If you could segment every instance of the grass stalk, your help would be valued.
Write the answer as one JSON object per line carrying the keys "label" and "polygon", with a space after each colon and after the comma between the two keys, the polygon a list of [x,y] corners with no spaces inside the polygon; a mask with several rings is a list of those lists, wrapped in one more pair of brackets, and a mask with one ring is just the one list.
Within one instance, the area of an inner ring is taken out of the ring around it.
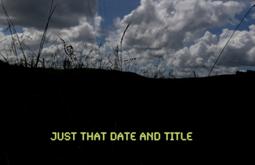
{"label": "grass stalk", "polygon": [[50,23],[51,20],[54,13],[56,9],[56,5],[54,5],[54,0],[52,0],[51,3],[49,13],[46,24],[44,30],[41,40],[39,49],[36,60],[35,65],[34,67],[37,68],[40,61],[41,56],[43,48],[44,48],[44,45],[46,41],[46,38],[48,30]]}

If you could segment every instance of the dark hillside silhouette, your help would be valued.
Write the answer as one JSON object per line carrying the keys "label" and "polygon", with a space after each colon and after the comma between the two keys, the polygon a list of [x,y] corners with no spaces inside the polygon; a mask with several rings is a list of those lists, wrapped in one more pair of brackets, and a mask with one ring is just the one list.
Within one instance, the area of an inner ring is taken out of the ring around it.
{"label": "dark hillside silhouette", "polygon": [[[205,159],[227,161],[225,150],[232,154],[238,154],[237,148],[243,150],[243,144],[236,141],[244,138],[243,134],[232,136],[232,132],[238,130],[249,131],[251,121],[249,107],[253,99],[246,92],[254,93],[255,76],[253,72],[234,75],[205,78],[181,79],[150,79],[131,73],[126,73],[114,71],[94,70],[87,69],[75,70],[31,69],[0,63],[1,91],[1,129],[4,133],[1,137],[1,156],[6,157],[0,160],[7,162],[7,157],[12,164],[18,164],[22,163],[33,164],[39,161],[44,163],[81,164],[88,162],[96,164],[105,163],[119,164],[116,157],[122,160],[126,158],[128,163],[139,164],[143,162],[164,162],[168,160],[170,153],[174,158],[170,161],[186,163],[200,160],[201,154]],[[180,144],[139,144],[135,145],[115,144],[108,143],[99,145],[73,143],[69,144],[55,145],[48,142],[47,137],[50,131],[55,130],[91,130],[95,131],[102,130],[127,131],[133,130],[144,131],[173,130],[193,130],[196,134],[196,141],[190,145]],[[213,150],[217,150],[217,157],[210,154]]]}

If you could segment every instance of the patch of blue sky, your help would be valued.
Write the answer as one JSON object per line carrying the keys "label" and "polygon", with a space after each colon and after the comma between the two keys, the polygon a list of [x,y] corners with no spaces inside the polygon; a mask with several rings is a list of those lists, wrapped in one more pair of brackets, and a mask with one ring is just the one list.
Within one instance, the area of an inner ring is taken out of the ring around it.
{"label": "patch of blue sky", "polygon": [[123,18],[126,15],[130,13],[139,6],[140,2],[140,0],[98,0],[98,13],[103,19],[102,25],[101,28],[101,36],[97,38],[97,40],[99,43],[104,42],[105,37],[107,36],[109,31],[114,30],[113,27],[114,29],[113,23],[114,25],[114,20],[119,17],[119,18]]}
{"label": "patch of blue sky", "polygon": [[[0,29],[0,31],[6,35],[10,35],[10,32],[7,25],[6,26],[2,26]],[[15,29],[17,33],[23,33],[23,28],[20,26],[15,26]]]}
{"label": "patch of blue sky", "polygon": [[118,17],[122,18],[136,8],[137,8],[140,3],[140,0],[98,0],[98,9],[99,15],[101,15],[102,16],[104,20],[102,24],[102,27],[107,29],[112,27],[113,21]]}

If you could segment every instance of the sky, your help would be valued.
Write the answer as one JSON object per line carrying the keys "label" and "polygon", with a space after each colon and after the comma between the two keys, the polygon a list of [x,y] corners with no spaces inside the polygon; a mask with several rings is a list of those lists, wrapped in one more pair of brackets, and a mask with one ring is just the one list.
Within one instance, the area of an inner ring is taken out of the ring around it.
{"label": "sky", "polygon": [[128,14],[133,10],[139,6],[140,2],[139,0],[99,0],[98,3],[98,9],[99,15],[101,15],[104,19],[105,20],[101,23],[104,28],[111,27],[113,22],[115,18],[119,17],[123,17]]}
{"label": "sky", "polygon": [[[52,54],[57,54],[55,63],[61,64],[64,58],[63,43],[59,36],[74,47],[76,56],[85,63],[87,67],[102,67],[107,69],[111,68],[135,72],[146,76],[155,77],[189,77],[194,75],[194,71],[199,76],[206,76],[210,68],[216,60],[219,53],[222,49],[242,17],[253,3],[251,0],[96,0],[54,0],[57,7],[52,19],[43,51],[44,57],[52,67]],[[11,18],[15,24],[19,35],[27,48],[26,52],[31,59],[33,57],[38,48],[49,10],[50,0],[5,0],[4,4]],[[213,73],[214,74],[225,74],[234,73],[241,68],[255,66],[255,9],[253,9],[242,25],[235,34],[224,53]],[[10,51],[11,37],[6,30],[6,18],[2,10],[0,10],[0,25],[1,29],[0,38],[0,47],[3,51],[2,56],[7,56],[11,61],[16,60]],[[117,58],[114,49],[119,44],[124,31],[128,24],[131,25],[125,34],[121,51]]]}

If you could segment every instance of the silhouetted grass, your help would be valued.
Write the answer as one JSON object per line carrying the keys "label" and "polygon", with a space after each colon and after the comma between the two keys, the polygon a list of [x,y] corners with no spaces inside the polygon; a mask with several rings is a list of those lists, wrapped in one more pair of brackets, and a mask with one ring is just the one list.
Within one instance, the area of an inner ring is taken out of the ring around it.
{"label": "silhouetted grass", "polygon": [[[131,25],[132,24],[128,24],[124,30],[119,42],[113,50],[112,53],[111,58],[107,59],[103,59],[103,55],[100,50],[102,45],[103,44],[99,44],[97,48],[83,48],[88,50],[88,54],[83,54],[81,50],[80,56],[75,55],[75,49],[72,45],[67,43],[60,34],[55,35],[58,37],[63,44],[63,49],[64,55],[59,59],[63,61],[58,61],[58,56],[62,56],[60,52],[56,52],[52,54],[51,64],[45,64],[47,63],[43,55],[44,46],[47,40],[47,34],[50,27],[50,24],[55,12],[57,7],[54,2],[54,0],[51,0],[49,11],[47,19],[39,45],[38,53],[32,52],[30,48],[23,43],[23,39],[21,42],[20,36],[17,32],[14,22],[9,15],[8,11],[2,0],[1,5],[5,15],[9,33],[12,41],[10,47],[11,52],[12,52],[18,60],[13,64],[18,65],[25,67],[34,68],[42,67],[43,68],[48,67],[55,68],[60,67],[64,69],[85,68],[91,67],[96,68],[123,71],[123,66],[128,63],[133,62],[137,59],[135,58],[131,58],[127,60],[123,60],[123,42],[125,38],[127,32]],[[0,56],[4,62],[10,63],[7,52],[1,52]],[[92,53],[96,53],[99,55],[99,59],[95,59],[96,63],[91,63],[90,60]],[[31,53],[33,56],[28,56],[27,52]],[[22,56],[20,59],[20,54]]]}
{"label": "silhouetted grass", "polygon": [[[51,3],[48,17],[44,30],[43,35],[41,39],[40,46],[36,60],[35,65],[36,69],[37,68],[40,61],[42,50],[43,50],[46,39],[46,37],[49,26],[51,19],[55,11],[56,7],[56,5],[54,5],[54,0],[51,0]],[[44,66],[44,63],[43,64]]]}

